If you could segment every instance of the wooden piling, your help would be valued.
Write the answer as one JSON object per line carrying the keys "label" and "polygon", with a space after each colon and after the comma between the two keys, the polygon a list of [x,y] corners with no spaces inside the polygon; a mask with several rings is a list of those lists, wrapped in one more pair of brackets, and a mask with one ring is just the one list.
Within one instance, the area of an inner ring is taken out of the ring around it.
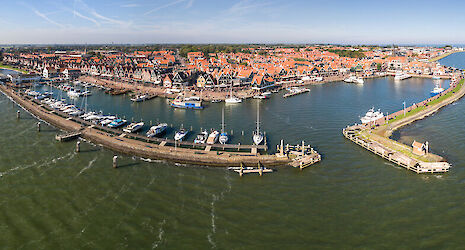
{"label": "wooden piling", "polygon": [[76,152],[79,153],[80,151],[80,141],[77,141],[76,146]]}
{"label": "wooden piling", "polygon": [[18,109],[17,114],[17,119],[20,119],[20,111]]}
{"label": "wooden piling", "polygon": [[116,170],[117,166],[117,162],[118,156],[115,155],[113,158],[113,168],[115,168]]}
{"label": "wooden piling", "polygon": [[37,129],[39,133],[41,130],[41,122],[38,122],[37,125]]}

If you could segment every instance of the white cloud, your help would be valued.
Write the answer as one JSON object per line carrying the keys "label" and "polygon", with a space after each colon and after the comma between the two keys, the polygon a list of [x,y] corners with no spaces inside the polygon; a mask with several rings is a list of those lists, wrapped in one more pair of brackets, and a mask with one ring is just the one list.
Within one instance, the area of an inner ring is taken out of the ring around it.
{"label": "white cloud", "polygon": [[38,16],[45,20],[51,24],[55,25],[61,28],[64,28],[64,25],[56,22],[50,19],[48,16],[41,12],[35,9],[33,9],[33,12]]}
{"label": "white cloud", "polygon": [[164,5],[159,6],[151,10],[150,10],[143,15],[147,15],[155,12],[160,10],[177,4],[180,3],[187,1],[188,0],[177,0],[172,2],[171,2]]}
{"label": "white cloud", "polygon": [[73,14],[76,16],[89,21],[92,22],[98,26],[100,26],[100,24],[96,19],[82,15],[82,14],[75,10],[73,10]]}

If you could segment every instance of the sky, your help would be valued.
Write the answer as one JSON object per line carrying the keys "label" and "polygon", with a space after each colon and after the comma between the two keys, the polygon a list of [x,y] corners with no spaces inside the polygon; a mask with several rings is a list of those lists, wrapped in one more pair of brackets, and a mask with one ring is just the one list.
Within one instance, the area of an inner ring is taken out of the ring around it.
{"label": "sky", "polygon": [[126,43],[136,44],[157,43],[308,43],[367,44],[465,44],[465,34],[463,30],[465,1],[453,0],[432,1],[428,0],[392,0],[388,1],[366,0],[193,0],[20,0],[16,1],[0,0],[0,44],[83,44]]}

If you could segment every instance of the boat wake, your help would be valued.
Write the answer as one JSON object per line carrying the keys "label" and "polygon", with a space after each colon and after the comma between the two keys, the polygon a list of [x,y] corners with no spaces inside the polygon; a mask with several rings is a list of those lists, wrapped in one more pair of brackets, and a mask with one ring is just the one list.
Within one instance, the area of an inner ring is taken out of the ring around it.
{"label": "boat wake", "polygon": [[82,169],[81,170],[76,176],[77,177],[83,173],[85,171],[91,167],[92,167],[93,163],[97,160],[97,157],[96,157],[90,161],[87,166]]}
{"label": "boat wake", "polygon": [[159,248],[158,247],[163,241],[164,230],[163,227],[166,223],[166,219],[163,219],[163,221],[159,223],[159,227],[158,238],[154,243],[153,241],[152,248],[153,249]]}
{"label": "boat wake", "polygon": [[213,249],[217,247],[213,237],[216,233],[216,223],[215,206],[216,202],[217,202],[224,199],[226,193],[230,193],[232,189],[231,180],[229,176],[230,175],[225,175],[225,179],[227,184],[226,189],[222,191],[219,195],[213,194],[212,195],[211,208],[210,212],[211,220],[211,229],[210,233],[208,233],[207,237],[208,241]]}

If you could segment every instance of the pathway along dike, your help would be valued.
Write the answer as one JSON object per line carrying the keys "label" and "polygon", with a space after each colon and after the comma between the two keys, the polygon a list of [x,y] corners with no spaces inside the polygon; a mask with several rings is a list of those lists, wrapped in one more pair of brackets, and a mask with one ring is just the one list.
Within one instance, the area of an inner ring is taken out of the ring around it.
{"label": "pathway along dike", "polygon": [[403,110],[401,110],[388,116],[377,120],[369,124],[356,124],[343,129],[343,135],[348,139],[368,150],[402,167],[418,173],[441,173],[448,172],[451,166],[444,158],[429,152],[428,142],[424,143],[415,143],[414,147],[403,144],[389,138],[395,130],[431,115],[440,109],[456,101],[465,95],[464,80],[459,81],[453,80],[449,88],[440,94],[413,105]]}
{"label": "pathway along dike", "polygon": [[[242,145],[195,145],[192,143],[183,142],[176,145],[173,140],[168,140],[157,138],[148,138],[140,135],[123,133],[122,131],[99,126],[75,117],[71,117],[61,112],[51,108],[26,95],[22,92],[5,85],[0,84],[0,91],[2,92],[24,109],[40,119],[58,128],[71,133],[79,133],[80,137],[119,153],[127,154],[154,160],[166,160],[179,163],[224,167],[263,167],[283,165],[289,164],[293,166],[301,160],[307,166],[320,161],[321,157],[317,152],[312,149],[309,154],[301,156],[293,154],[294,152],[283,152],[283,150],[274,155],[260,154],[258,150],[267,148],[266,146]],[[244,148],[251,151],[244,153]]]}

